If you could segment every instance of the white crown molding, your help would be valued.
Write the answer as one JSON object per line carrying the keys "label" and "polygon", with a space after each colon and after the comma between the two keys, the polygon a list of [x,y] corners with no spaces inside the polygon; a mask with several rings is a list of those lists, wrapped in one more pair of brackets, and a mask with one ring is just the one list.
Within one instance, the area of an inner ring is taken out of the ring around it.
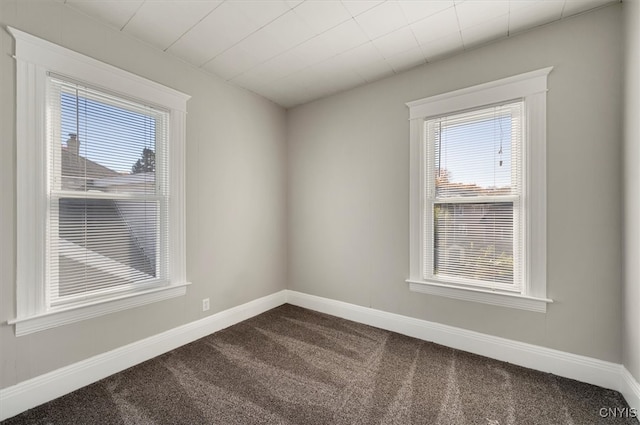
{"label": "white crown molding", "polygon": [[207,317],[81,361],[0,390],[0,421],[14,416],[29,409],[76,390],[99,380],[186,344],[274,308],[286,302],[286,290],[278,292],[220,312]]}

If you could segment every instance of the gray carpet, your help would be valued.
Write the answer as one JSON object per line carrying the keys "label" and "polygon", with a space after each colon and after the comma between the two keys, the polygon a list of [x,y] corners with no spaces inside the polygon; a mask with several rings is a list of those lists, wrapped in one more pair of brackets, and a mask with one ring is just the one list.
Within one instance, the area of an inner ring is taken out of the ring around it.
{"label": "gray carpet", "polygon": [[601,418],[599,409],[629,407],[617,392],[512,365],[289,305],[284,305],[117,374],[10,419],[2,424],[453,424],[512,425],[529,424],[638,424],[635,418]]}

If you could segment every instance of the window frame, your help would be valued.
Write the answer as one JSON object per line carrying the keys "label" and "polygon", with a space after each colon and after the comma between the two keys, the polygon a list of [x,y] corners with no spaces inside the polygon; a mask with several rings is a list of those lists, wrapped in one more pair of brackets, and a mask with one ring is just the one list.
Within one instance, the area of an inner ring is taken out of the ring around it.
{"label": "window frame", "polygon": [[[186,276],[185,211],[184,178],[186,103],[190,96],[162,85],[13,28],[7,28],[15,40],[16,77],[17,199],[17,235],[16,318],[8,321],[15,329],[16,336],[22,335],[154,302],[184,295],[188,284]],[[46,114],[46,97],[48,73],[56,74],[128,98],[169,111],[168,125],[169,129],[167,146],[169,197],[168,225],[169,244],[168,284],[148,289],[117,294],[106,299],[98,299],[48,310],[46,289],[47,253],[48,192]]]}
{"label": "window frame", "polygon": [[[546,270],[546,105],[547,77],[553,68],[550,67],[406,103],[409,109],[410,135],[410,257],[408,285],[411,291],[470,301],[546,313],[547,304],[553,301],[547,297]],[[423,255],[429,244],[423,237],[425,233],[426,195],[427,184],[426,171],[428,167],[425,150],[426,122],[431,119],[508,102],[521,99],[524,103],[524,128],[521,209],[526,218],[522,231],[523,273],[521,288],[517,291],[473,285],[456,284],[439,279],[424,278],[425,263]]]}
{"label": "window frame", "polygon": [[[525,214],[521,214],[521,196],[524,170],[523,164],[516,164],[512,171],[512,181],[515,175],[521,177],[514,186],[519,189],[517,194],[501,195],[461,195],[454,197],[439,197],[437,193],[435,173],[436,169],[435,147],[431,132],[423,130],[423,149],[429,161],[424,170],[426,183],[424,187],[425,200],[424,227],[428,236],[423,241],[423,250],[435,252],[435,234],[434,211],[436,205],[491,204],[512,203],[514,221],[513,230],[513,246],[515,251],[517,246],[521,246],[520,242],[522,225],[526,222]],[[481,288],[513,293],[520,293],[524,274],[521,266],[522,262],[523,250],[519,248],[517,259],[514,251],[514,264],[518,265],[514,270],[514,284],[483,281],[443,274],[438,276],[434,272],[435,262],[434,255],[428,255],[422,265],[423,269],[422,275],[426,281],[447,284],[453,284],[460,287]],[[428,128],[430,122],[443,118],[455,117],[456,123],[472,123],[481,117],[477,116],[477,110],[485,111],[506,104],[521,103],[524,110],[524,102],[521,98],[492,105],[487,105],[471,110],[456,112],[435,117],[426,118],[423,125]],[[510,148],[512,168],[518,157],[522,157],[521,146],[515,146]],[[491,113],[487,112],[485,116],[492,119]],[[510,116],[514,117],[512,109]],[[468,116],[473,112],[475,116]],[[523,157],[520,162],[525,162]]]}
{"label": "window frame", "polygon": [[[169,142],[169,135],[162,131],[163,137],[156,133],[155,142],[155,150],[157,163],[154,194],[129,192],[96,192],[89,190],[79,191],[71,189],[66,190],[62,188],[63,174],[57,175],[62,169],[58,169],[51,163],[56,163],[55,158],[60,158],[62,149],[60,142],[61,138],[62,111],[52,108],[46,116],[46,126],[50,140],[47,141],[48,157],[48,213],[52,211],[51,206],[62,199],[106,200],[121,201],[158,201],[159,211],[165,211],[168,200],[167,187],[160,186],[160,181],[164,182],[168,172],[165,159],[165,152]],[[59,269],[49,260],[45,274],[48,283],[45,303],[53,310],[76,304],[80,305],[85,304],[88,300],[109,299],[119,294],[138,292],[146,288],[155,288],[166,284],[168,264],[160,264],[158,260],[170,257],[168,243],[162,230],[169,227],[167,212],[158,214],[158,226],[156,233],[158,243],[156,255],[156,271],[158,277],[133,284],[110,287],[64,296],[54,295],[59,284]],[[87,84],[47,71],[47,98],[51,99],[54,94],[61,97],[63,93],[74,96],[79,96],[69,86],[73,85],[84,86],[88,89],[81,95],[85,99],[105,104],[139,114],[150,116],[156,122],[156,128],[167,128],[169,112],[155,105],[145,104],[126,96],[96,88]],[[47,223],[48,248],[59,247],[61,238],[56,233],[58,225],[55,220],[49,219]],[[49,258],[56,255],[50,252]],[[99,91],[103,96],[95,95]],[[56,100],[62,102],[61,98]]]}

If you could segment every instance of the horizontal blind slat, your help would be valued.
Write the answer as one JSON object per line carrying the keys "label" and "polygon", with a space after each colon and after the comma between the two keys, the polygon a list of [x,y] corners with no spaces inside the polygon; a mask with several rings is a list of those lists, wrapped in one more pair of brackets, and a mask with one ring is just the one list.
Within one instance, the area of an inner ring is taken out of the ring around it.
{"label": "horizontal blind slat", "polygon": [[424,246],[433,248],[424,250],[425,278],[431,276],[455,279],[468,283],[494,287],[507,286],[519,287],[521,283],[519,272],[522,250],[519,235],[521,231],[519,207],[522,187],[523,102],[516,102],[430,119],[425,122],[425,143],[432,144],[424,150],[427,156],[425,206],[425,222],[431,223],[431,228],[425,227],[424,237],[433,239]]}
{"label": "horizontal blind slat", "polygon": [[56,76],[50,76],[48,83],[48,111],[49,167],[48,280],[49,307],[124,290],[133,290],[144,285],[166,282],[168,273],[168,209],[167,162],[168,112]]}

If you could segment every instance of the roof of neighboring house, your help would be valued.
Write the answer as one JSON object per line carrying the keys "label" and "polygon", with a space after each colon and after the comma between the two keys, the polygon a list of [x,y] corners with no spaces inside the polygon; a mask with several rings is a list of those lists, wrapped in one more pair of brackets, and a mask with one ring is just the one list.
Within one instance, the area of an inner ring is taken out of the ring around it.
{"label": "roof of neighboring house", "polygon": [[[58,246],[60,258],[60,279],[59,288],[61,296],[80,293],[85,289],[77,284],[78,276],[82,276],[98,286],[110,287],[134,283],[131,279],[145,280],[155,277],[155,254],[146,253],[132,226],[120,209],[119,201],[111,199],[88,199],[61,198],[59,202],[59,216],[58,231],[61,239]],[[111,186],[136,183],[141,179],[144,184],[150,177],[119,173],[98,163],[77,154],[77,148],[63,146],[61,150],[61,168],[63,180],[63,188],[69,190],[82,190],[107,189]],[[149,212],[154,207],[148,207]],[[127,205],[132,206],[130,200]]]}
{"label": "roof of neighboring house", "polygon": [[507,186],[503,187],[483,187],[473,183],[450,182],[447,178],[436,177],[436,188],[438,196],[458,196],[497,195],[507,195],[511,193],[511,187]]}
{"label": "roof of neighboring house", "polygon": [[73,152],[68,148],[63,146],[61,152],[62,176],[96,178],[113,177],[121,175],[121,174],[104,166],[99,164]]}

